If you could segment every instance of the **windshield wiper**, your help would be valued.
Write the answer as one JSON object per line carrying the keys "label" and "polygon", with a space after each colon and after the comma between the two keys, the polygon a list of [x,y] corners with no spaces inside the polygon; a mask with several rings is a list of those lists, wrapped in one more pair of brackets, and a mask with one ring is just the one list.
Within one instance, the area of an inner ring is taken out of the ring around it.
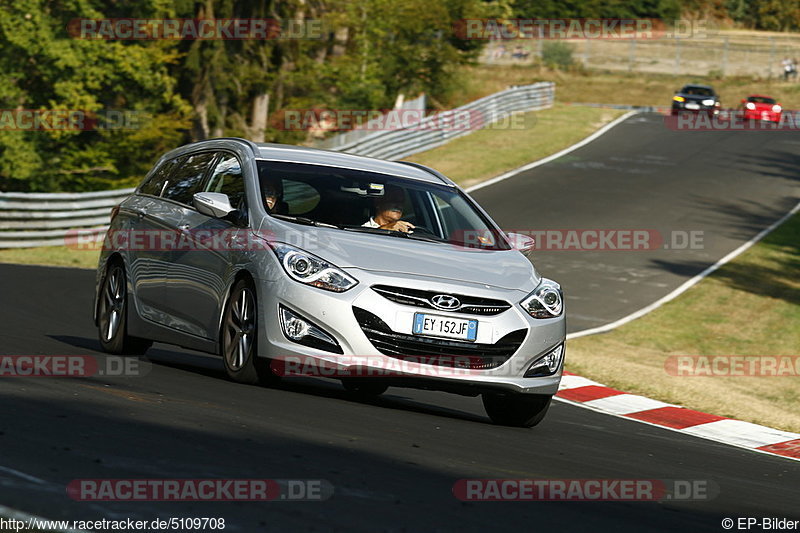
{"label": "windshield wiper", "polygon": [[272,214],[271,216],[279,219],[306,225],[309,225],[319,227],[326,227],[330,228],[343,229],[342,226],[320,222],[306,217],[292,216],[288,215],[276,214]]}

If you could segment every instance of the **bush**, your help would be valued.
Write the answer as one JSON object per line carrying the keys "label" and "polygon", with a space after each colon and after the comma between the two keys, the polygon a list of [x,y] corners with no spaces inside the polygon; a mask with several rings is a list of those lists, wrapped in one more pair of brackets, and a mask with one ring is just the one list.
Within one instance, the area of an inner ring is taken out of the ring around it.
{"label": "bush", "polygon": [[568,69],[576,63],[573,57],[573,46],[567,43],[560,41],[549,41],[543,44],[542,51],[542,60],[543,64],[550,68],[559,69]]}

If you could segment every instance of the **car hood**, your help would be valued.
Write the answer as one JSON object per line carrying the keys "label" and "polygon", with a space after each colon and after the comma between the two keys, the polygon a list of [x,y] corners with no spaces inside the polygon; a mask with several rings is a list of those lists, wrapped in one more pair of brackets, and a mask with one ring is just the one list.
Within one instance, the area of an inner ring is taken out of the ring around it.
{"label": "car hood", "polygon": [[500,250],[496,251],[465,248],[445,243],[433,243],[383,235],[351,232],[336,229],[309,227],[300,229],[290,228],[290,224],[281,223],[273,226],[275,240],[294,245],[318,256],[344,269],[356,269],[439,278],[530,292],[536,287],[540,278],[532,264],[523,254],[515,250]]}

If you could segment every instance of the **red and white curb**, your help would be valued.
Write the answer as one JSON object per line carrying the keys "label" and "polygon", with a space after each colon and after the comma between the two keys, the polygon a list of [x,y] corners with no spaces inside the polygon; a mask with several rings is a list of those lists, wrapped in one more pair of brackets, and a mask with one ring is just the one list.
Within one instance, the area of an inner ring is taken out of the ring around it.
{"label": "red and white curb", "polygon": [[783,431],[759,425],[701,412],[613,389],[596,382],[565,371],[556,398],[563,401],[612,415],[633,420],[719,442],[764,453],[800,460],[800,434]]}

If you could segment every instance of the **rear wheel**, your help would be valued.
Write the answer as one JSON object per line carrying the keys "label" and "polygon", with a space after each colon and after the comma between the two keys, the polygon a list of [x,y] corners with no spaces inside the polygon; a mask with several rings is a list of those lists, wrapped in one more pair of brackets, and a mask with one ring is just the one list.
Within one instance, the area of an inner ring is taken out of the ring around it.
{"label": "rear wheel", "polygon": [[533,427],[543,420],[549,407],[552,397],[548,395],[534,395],[514,393],[483,393],[482,398],[485,409],[489,417],[495,424],[520,427]]}
{"label": "rear wheel", "polygon": [[99,338],[102,348],[109,353],[121,355],[142,355],[151,347],[152,341],[127,335],[127,305],[128,301],[126,276],[123,264],[118,261],[109,264],[101,289],[98,307],[98,328]]}
{"label": "rear wheel", "polygon": [[261,382],[269,381],[273,376],[266,361],[257,356],[257,339],[258,335],[257,304],[255,289],[249,281],[242,279],[234,285],[224,313],[221,334],[221,352],[226,372],[230,379],[241,383],[254,384]]}

